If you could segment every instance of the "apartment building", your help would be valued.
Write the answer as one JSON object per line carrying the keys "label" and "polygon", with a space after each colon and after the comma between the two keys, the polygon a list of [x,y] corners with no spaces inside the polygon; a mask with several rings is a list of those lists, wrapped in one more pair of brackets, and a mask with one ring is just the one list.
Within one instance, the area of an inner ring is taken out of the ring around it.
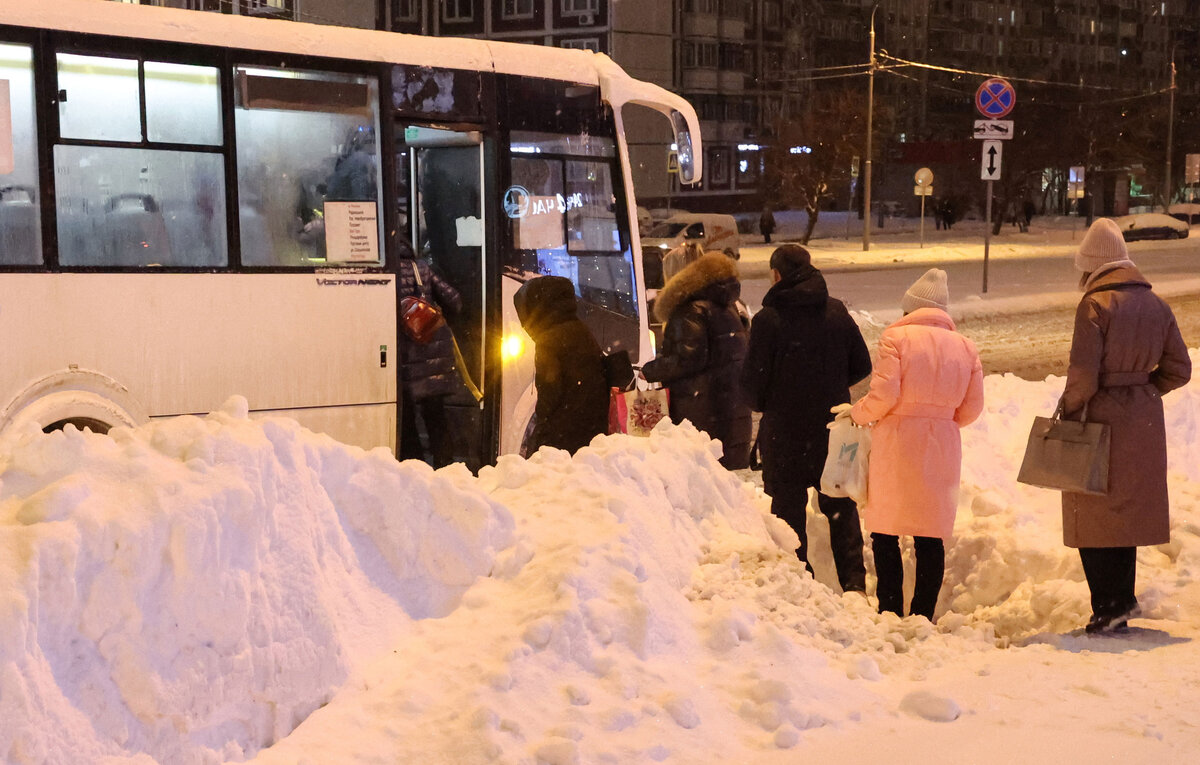
{"label": "apartment building", "polygon": [[[704,183],[682,189],[666,171],[670,137],[658,120],[630,115],[627,128],[639,197],[651,205],[674,204],[696,210],[758,209],[764,147],[771,142],[776,127],[797,111],[814,88],[852,85],[866,90],[864,78],[824,79],[833,67],[863,64],[868,60],[870,21],[875,9],[876,50],[898,58],[976,72],[1001,72],[1015,77],[1101,85],[1129,92],[1149,92],[1168,87],[1172,56],[1177,64],[1181,119],[1200,108],[1200,0],[710,0],[272,0],[140,0],[145,3],[436,35],[471,36],[534,44],[584,48],[606,53],[637,77],[663,85],[689,98],[700,114],[706,149]],[[894,114],[893,135],[875,158],[877,182],[906,186],[910,161],[934,161],[940,156],[960,164],[973,146],[965,135],[973,115],[971,97],[978,75],[947,76],[909,67],[875,77],[877,103]],[[1055,92],[1021,84],[1018,97],[1055,98]]]}

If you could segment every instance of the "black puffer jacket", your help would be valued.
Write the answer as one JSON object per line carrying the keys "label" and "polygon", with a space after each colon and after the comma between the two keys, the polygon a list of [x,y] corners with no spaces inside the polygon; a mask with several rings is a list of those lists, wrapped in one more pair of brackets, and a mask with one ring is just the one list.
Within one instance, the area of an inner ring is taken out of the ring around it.
{"label": "black puffer jacket", "polygon": [[514,305],[523,327],[535,343],[535,383],[537,394],[534,429],[527,446],[527,453],[531,454],[542,446],[553,446],[573,453],[590,442],[595,436],[607,432],[609,397],[604,370],[603,353],[588,328],[578,317],[574,287],[568,279],[555,276],[543,276],[527,282],[514,296]]}
{"label": "black puffer jacket", "polygon": [[723,465],[731,470],[748,466],[752,432],[751,410],[740,394],[739,379],[746,356],[748,340],[747,328],[736,307],[740,289],[735,262],[723,254],[709,254],[690,264],[669,280],[656,299],[655,315],[665,323],[663,348],[657,357],[642,368],[647,381],[664,383],[670,392],[670,413],[673,422],[689,421],[722,443],[724,450]]}
{"label": "black puffer jacket", "polygon": [[[456,367],[450,326],[441,326],[431,341],[421,345],[409,339],[401,332],[399,338],[401,349],[401,377],[403,385],[412,399],[419,400],[452,394],[460,390],[462,384]],[[445,315],[451,316],[458,313],[462,305],[460,294],[448,283],[439,277],[426,262],[406,259],[400,261],[397,277],[399,282],[398,297],[418,296],[437,305]],[[416,273],[420,275],[419,285]]]}
{"label": "black puffer jacket", "polygon": [[764,469],[764,485],[768,493],[781,483],[818,487],[828,448],[828,424],[833,418],[830,408],[850,401],[849,388],[872,372],[869,352],[858,328],[842,302],[829,296],[822,274],[812,265],[801,267],[771,287],[763,301],[763,309],[753,317],[749,351],[741,382],[751,407],[763,413],[758,438]]}

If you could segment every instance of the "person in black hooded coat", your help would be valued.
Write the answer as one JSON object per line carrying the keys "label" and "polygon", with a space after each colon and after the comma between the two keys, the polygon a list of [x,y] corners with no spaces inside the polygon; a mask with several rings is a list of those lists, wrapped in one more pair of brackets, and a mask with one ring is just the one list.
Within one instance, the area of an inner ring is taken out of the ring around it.
{"label": "person in black hooded coat", "polygon": [[724,254],[710,253],[689,264],[668,281],[656,298],[654,310],[657,318],[665,323],[663,347],[658,357],[645,364],[641,372],[649,382],[662,382],[669,390],[671,420],[676,423],[687,420],[723,444],[721,464],[730,469],[748,468],[752,429],[751,410],[740,395],[739,380],[747,349],[747,328],[737,308],[740,286],[735,262]]}
{"label": "person in black hooded coat", "polygon": [[542,276],[529,281],[519,289],[514,297],[514,305],[520,322],[535,344],[535,384],[537,396],[533,431],[527,443],[527,453],[531,454],[542,446],[552,446],[573,453],[590,442],[597,435],[608,433],[609,392],[605,376],[603,352],[587,327],[578,317],[575,290],[569,279],[556,276]]}
{"label": "person in black hooded coat", "polygon": [[[829,432],[826,425],[834,419],[831,408],[850,401],[849,388],[871,373],[870,354],[858,328],[842,302],[830,297],[822,274],[812,265],[809,253],[800,245],[788,244],[775,249],[770,260],[773,283],[752,323],[748,356],[741,381],[752,408],[763,413],[759,428],[758,443],[762,458],[764,489],[772,498],[772,512],[793,527],[799,538],[798,558],[808,563],[806,512],[809,487],[818,489],[828,449]],[[834,498],[818,493],[818,509],[829,519],[832,550],[840,584],[845,591],[865,591],[862,532],[856,503],[848,498]]]}

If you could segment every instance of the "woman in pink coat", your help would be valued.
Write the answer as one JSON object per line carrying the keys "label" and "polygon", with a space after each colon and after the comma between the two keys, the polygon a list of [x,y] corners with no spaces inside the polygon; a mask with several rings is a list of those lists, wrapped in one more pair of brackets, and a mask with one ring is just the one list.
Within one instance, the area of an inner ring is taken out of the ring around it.
{"label": "woman in pink coat", "polygon": [[960,429],[974,421],[983,409],[982,367],[974,344],[957,332],[948,311],[947,275],[942,269],[929,269],[906,293],[900,303],[905,315],[883,331],[868,393],[849,410],[854,424],[873,427],[869,467],[868,498],[862,517],[871,536],[880,613],[887,611],[903,616],[903,568],[899,542],[900,535],[913,536],[916,555],[916,584],[909,612],[932,620],[944,573],[944,540],[951,536],[956,512],[961,463]]}

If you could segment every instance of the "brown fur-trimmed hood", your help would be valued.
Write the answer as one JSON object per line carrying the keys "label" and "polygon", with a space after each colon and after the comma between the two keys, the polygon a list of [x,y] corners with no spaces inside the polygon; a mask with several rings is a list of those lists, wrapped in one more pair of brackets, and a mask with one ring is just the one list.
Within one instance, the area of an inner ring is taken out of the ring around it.
{"label": "brown fur-trimmed hood", "polygon": [[659,292],[655,301],[654,314],[659,321],[666,323],[676,309],[689,299],[699,296],[722,305],[733,304],[740,296],[740,286],[736,262],[722,253],[709,253],[685,267],[669,280]]}

